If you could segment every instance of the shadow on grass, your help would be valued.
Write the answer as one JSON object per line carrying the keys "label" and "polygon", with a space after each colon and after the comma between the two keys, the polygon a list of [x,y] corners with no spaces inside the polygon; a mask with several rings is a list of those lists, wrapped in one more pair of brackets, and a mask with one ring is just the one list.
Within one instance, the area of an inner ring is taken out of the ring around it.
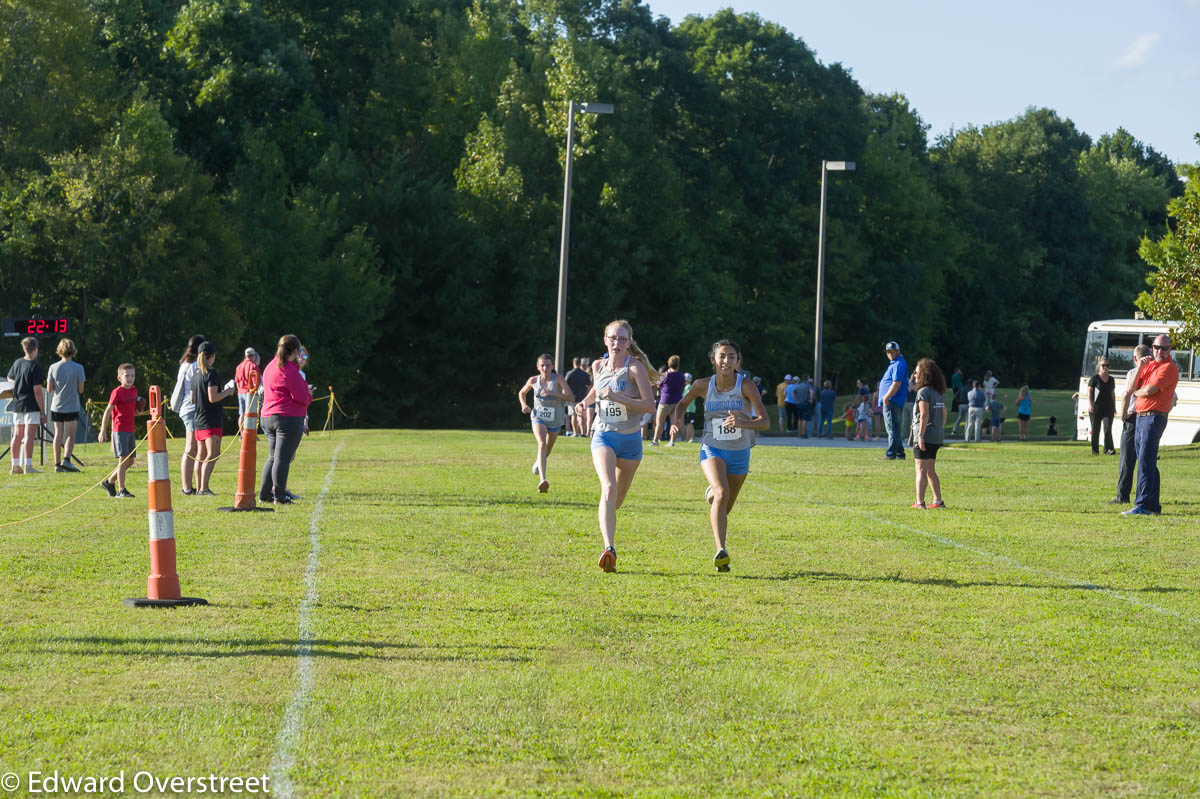
{"label": "shadow on grass", "polygon": [[777,575],[735,575],[735,579],[777,581],[807,580],[820,581],[843,581],[873,583],[893,583],[940,587],[955,589],[990,587],[1086,591],[1105,590],[1152,593],[1168,593],[1185,592],[1191,590],[1171,587],[1151,586],[1140,588],[1114,588],[1109,586],[1086,584],[1044,583],[982,581],[960,581],[949,578],[906,578],[899,574],[876,576],[866,576],[817,571],[796,571]]}
{"label": "shadow on grass", "polygon": [[172,637],[148,638],[125,638],[101,636],[80,636],[76,637],[55,637],[33,641],[25,651],[36,654],[51,654],[101,656],[133,656],[202,658],[278,657],[291,658],[304,654],[314,657],[348,660],[420,661],[433,662],[494,662],[527,663],[534,659],[528,653],[542,648],[528,645],[452,645],[322,639],[311,640],[255,638],[233,639],[211,639]]}
{"label": "shadow on grass", "polygon": [[[595,511],[596,503],[553,499],[546,497],[503,496],[497,497],[463,496],[424,494],[422,495],[402,495],[397,498],[403,508],[414,507],[433,507],[437,508],[458,507],[483,508],[494,507],[543,507],[547,506],[567,508],[584,508]],[[375,503],[380,504],[394,505],[392,500],[385,503]]]}

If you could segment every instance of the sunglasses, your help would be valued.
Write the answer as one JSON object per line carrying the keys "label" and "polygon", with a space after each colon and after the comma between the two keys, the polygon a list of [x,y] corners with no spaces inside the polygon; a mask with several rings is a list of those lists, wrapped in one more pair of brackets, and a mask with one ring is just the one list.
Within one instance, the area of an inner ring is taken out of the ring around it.
{"label": "sunglasses", "polygon": [[1168,350],[1171,348],[1168,346],[1156,345],[1152,345],[1152,349],[1155,350]]}

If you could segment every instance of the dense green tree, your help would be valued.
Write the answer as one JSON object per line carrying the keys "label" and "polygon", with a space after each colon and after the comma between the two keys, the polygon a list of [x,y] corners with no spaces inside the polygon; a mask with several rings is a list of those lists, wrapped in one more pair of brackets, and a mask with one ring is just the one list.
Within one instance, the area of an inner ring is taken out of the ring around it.
{"label": "dense green tree", "polygon": [[1183,322],[1183,326],[1175,333],[1176,346],[1182,348],[1200,348],[1200,165],[1191,164],[1178,167],[1187,179],[1184,194],[1170,201],[1169,212],[1175,226],[1159,239],[1144,238],[1139,253],[1153,269],[1147,280],[1152,289],[1139,295],[1138,305],[1154,318]]}

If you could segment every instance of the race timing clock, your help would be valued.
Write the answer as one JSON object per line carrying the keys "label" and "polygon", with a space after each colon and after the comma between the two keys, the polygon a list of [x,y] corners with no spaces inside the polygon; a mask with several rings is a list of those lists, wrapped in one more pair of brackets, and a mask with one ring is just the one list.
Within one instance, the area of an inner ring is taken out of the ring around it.
{"label": "race timing clock", "polygon": [[5,318],[0,321],[0,325],[4,336],[38,336],[70,335],[73,331],[74,327],[71,319],[64,317],[36,318]]}

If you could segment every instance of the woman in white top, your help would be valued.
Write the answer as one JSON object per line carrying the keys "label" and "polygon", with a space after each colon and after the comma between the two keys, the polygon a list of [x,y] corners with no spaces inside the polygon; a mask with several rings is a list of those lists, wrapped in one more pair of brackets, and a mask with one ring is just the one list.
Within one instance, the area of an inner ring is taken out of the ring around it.
{"label": "woman in white top", "polygon": [[593,386],[575,409],[582,414],[593,400],[597,405],[591,448],[593,463],[601,485],[598,513],[600,529],[605,547],[599,558],[599,567],[606,572],[614,572],[616,563],[615,540],[616,510],[622,505],[642,457],[641,417],[654,409],[651,385],[660,376],[650,365],[651,361],[634,341],[631,324],[624,320],[615,320],[605,327],[604,341],[607,348],[607,357],[593,361]]}
{"label": "woman in white top", "polygon": [[[575,401],[573,393],[564,380],[555,373],[553,358],[548,354],[541,354],[537,360],[538,374],[529,378],[517,394],[523,412],[530,417],[532,430],[537,443],[537,455],[532,469],[539,478],[538,492],[544,493],[548,492],[547,461],[566,419],[566,403]],[[526,402],[526,393],[533,390],[533,401],[532,406]]]}
{"label": "woman in white top", "polygon": [[76,472],[80,471],[71,463],[80,406],[79,398],[83,394],[86,376],[83,367],[74,360],[77,350],[73,340],[64,337],[58,345],[56,352],[60,355],[61,360],[50,367],[47,377],[47,391],[53,395],[49,408],[54,429],[53,444],[56,472]]}
{"label": "woman in white top", "polygon": [[672,417],[672,434],[678,430],[682,414],[681,409],[696,398],[704,397],[704,431],[700,456],[701,469],[708,483],[705,495],[711,505],[710,521],[717,549],[714,564],[719,572],[730,571],[730,557],[726,547],[727,519],[749,473],[750,449],[755,443],[756,431],[769,429],[770,425],[759,388],[740,373],[741,353],[737,343],[723,339],[713,344],[709,355],[714,369],[714,376],[696,380],[677,405]]}
{"label": "woman in white top", "polygon": [[176,383],[171,396],[170,408],[182,418],[185,429],[185,448],[181,458],[182,493],[186,495],[196,494],[196,489],[193,484],[194,477],[198,478],[200,466],[196,458],[199,447],[195,437],[195,421],[196,407],[193,400],[192,381],[197,369],[197,357],[200,345],[206,338],[198,334],[191,337],[185,350],[180,359]]}

